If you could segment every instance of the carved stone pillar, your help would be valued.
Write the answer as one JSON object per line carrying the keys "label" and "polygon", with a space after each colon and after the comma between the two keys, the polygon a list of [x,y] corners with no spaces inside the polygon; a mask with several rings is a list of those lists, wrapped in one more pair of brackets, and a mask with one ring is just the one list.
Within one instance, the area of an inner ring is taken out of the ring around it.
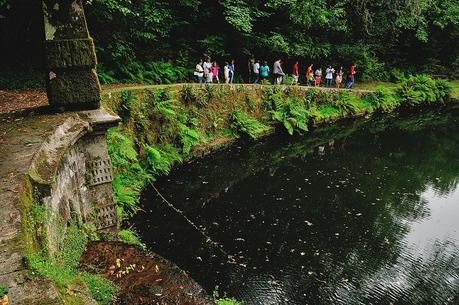
{"label": "carved stone pillar", "polygon": [[100,107],[100,85],[96,71],[97,62],[93,40],[89,35],[83,8],[82,0],[43,0],[43,6],[46,42],[46,58],[48,72],[47,85],[48,98],[50,105],[62,110],[77,109],[95,109]]}

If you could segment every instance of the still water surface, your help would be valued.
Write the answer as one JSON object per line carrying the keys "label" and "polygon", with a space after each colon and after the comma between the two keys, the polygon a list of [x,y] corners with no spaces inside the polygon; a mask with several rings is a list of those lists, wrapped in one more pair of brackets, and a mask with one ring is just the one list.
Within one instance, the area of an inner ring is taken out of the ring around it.
{"label": "still water surface", "polygon": [[318,129],[306,135],[293,138],[281,134],[258,143],[245,144],[180,167],[155,184],[161,193],[221,248],[205,241],[204,236],[160,200],[153,188],[145,191],[142,212],[133,223],[150,249],[174,261],[209,291],[218,285],[220,293],[236,298],[246,304],[459,304],[459,114],[457,110],[446,110],[441,113],[427,113],[401,117],[393,116],[367,120],[358,120]]}

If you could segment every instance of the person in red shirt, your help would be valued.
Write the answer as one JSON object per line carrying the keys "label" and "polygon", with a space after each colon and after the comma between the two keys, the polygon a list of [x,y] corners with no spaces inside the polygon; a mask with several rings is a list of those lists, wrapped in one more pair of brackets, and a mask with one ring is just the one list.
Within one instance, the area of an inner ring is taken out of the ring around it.
{"label": "person in red shirt", "polygon": [[292,85],[294,84],[298,84],[299,78],[299,64],[297,60],[293,66],[292,76],[293,80],[292,81]]}
{"label": "person in red shirt", "polygon": [[347,85],[346,83],[346,88],[351,89],[352,89],[352,87],[355,82],[355,71],[356,65],[355,63],[351,65],[349,72],[349,79]]}

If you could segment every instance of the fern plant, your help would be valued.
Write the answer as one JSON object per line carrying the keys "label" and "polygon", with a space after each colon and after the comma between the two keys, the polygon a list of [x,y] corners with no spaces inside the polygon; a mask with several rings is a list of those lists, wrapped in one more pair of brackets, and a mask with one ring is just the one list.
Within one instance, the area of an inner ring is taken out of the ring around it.
{"label": "fern plant", "polygon": [[389,89],[382,86],[378,86],[374,92],[366,95],[364,99],[372,105],[373,109],[378,110],[382,112],[388,112],[392,111],[397,108],[400,104],[400,102],[396,95]]}
{"label": "fern plant", "polygon": [[169,144],[163,145],[159,145],[151,146],[146,144],[144,147],[145,151],[145,167],[148,173],[154,177],[161,175],[167,175],[174,164],[182,162],[182,159],[177,149],[173,146]]}
{"label": "fern plant", "polygon": [[302,101],[296,99],[288,98],[284,99],[286,100],[277,101],[275,104],[275,110],[270,111],[272,119],[282,123],[285,128],[290,135],[293,135],[295,128],[301,133],[303,131],[308,131],[309,114]]}
{"label": "fern plant", "polygon": [[230,127],[233,132],[237,135],[245,135],[255,139],[261,134],[266,131],[267,131],[269,127],[261,123],[254,118],[251,117],[246,113],[239,109],[235,109],[230,114]]}
{"label": "fern plant", "polygon": [[113,185],[114,199],[118,206],[119,215],[132,215],[138,210],[138,199],[145,182],[154,178],[144,170],[140,164],[138,154],[135,148],[134,141],[121,130],[117,128],[113,128],[108,131],[108,151],[112,161],[113,173]]}
{"label": "fern plant", "polygon": [[349,92],[340,92],[340,93],[337,98],[332,100],[331,105],[332,106],[338,110],[342,115],[356,113],[359,109],[359,105],[358,107],[359,100],[357,96]]}
{"label": "fern plant", "polygon": [[444,80],[434,80],[426,75],[419,75],[415,76],[411,76],[407,79],[403,81],[397,90],[401,103],[408,106],[414,106],[424,104],[431,104],[439,101],[443,102],[447,100],[451,93],[452,87]]}
{"label": "fern plant", "polygon": [[180,136],[180,140],[182,144],[182,149],[183,153],[188,154],[191,150],[192,147],[200,143],[203,139],[203,137],[201,133],[196,129],[191,128],[187,126],[184,124],[179,124]]}

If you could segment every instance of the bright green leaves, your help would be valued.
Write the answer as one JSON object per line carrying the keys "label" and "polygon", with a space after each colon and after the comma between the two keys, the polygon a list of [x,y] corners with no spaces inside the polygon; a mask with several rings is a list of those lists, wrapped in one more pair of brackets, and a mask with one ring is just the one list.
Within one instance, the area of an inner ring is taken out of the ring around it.
{"label": "bright green leaves", "polygon": [[250,116],[245,112],[239,109],[235,109],[230,114],[230,127],[233,132],[237,135],[242,136],[248,136],[253,139],[257,139],[260,135],[268,130],[268,126],[264,125],[254,118]]}
{"label": "bright green leaves", "polygon": [[293,134],[296,129],[300,133],[304,131],[308,131],[309,115],[305,106],[304,102],[300,100],[288,97],[275,104],[275,108],[271,111],[272,119],[281,123],[282,123],[285,128],[290,135],[294,135]]}
{"label": "bright green leaves", "polygon": [[252,30],[252,24],[253,20],[250,9],[247,4],[245,0],[220,0],[219,2],[224,9],[224,15],[227,22],[236,30],[243,33],[250,33]]}
{"label": "bright green leaves", "polygon": [[434,80],[425,75],[420,75],[416,76],[411,76],[402,82],[400,86],[397,90],[401,103],[407,106],[414,106],[424,104],[432,104],[438,102],[445,102],[449,97],[452,91],[451,85],[446,80]]}

